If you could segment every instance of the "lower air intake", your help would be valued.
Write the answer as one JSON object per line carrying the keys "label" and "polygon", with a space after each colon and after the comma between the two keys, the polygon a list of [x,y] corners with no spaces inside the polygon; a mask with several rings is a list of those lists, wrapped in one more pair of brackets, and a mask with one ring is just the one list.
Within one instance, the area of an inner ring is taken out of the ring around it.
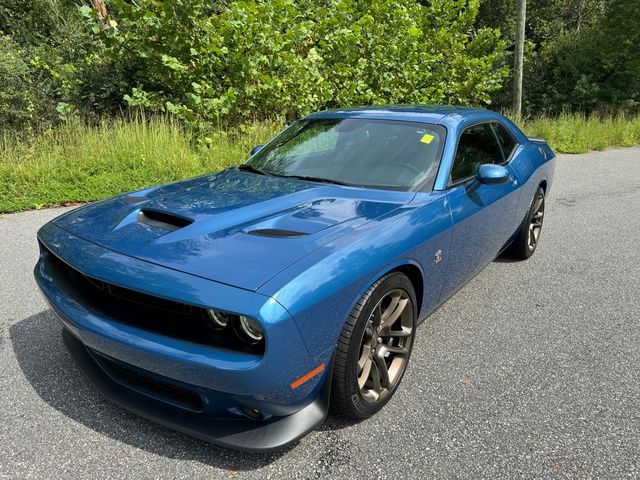
{"label": "lower air intake", "polygon": [[94,351],[94,356],[99,362],[112,376],[117,378],[132,388],[140,390],[155,397],[184,407],[196,411],[201,411],[203,407],[202,398],[196,393],[191,390],[166,382],[126,367]]}

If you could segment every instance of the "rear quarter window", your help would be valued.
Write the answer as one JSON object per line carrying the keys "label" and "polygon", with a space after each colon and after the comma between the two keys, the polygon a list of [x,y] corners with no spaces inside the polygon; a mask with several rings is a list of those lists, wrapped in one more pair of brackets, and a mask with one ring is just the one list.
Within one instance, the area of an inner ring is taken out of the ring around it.
{"label": "rear quarter window", "polygon": [[510,157],[517,145],[517,142],[510,132],[502,125],[499,123],[494,123],[493,127],[504,154],[505,160],[509,160]]}

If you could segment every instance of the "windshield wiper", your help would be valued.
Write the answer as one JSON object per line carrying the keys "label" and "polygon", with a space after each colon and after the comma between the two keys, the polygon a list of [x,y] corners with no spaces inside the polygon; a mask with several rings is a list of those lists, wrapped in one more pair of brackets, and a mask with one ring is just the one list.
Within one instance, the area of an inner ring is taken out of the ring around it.
{"label": "windshield wiper", "polygon": [[289,178],[293,178],[308,181],[327,183],[346,186],[356,186],[349,183],[322,177],[318,177],[301,175],[283,175],[284,177]]}
{"label": "windshield wiper", "polygon": [[293,178],[308,181],[336,184],[336,185],[353,186],[355,185],[344,182],[327,178],[302,175],[289,175],[272,173],[264,171],[253,166],[249,164],[242,164],[237,167],[239,170],[251,172],[257,174],[269,176],[274,176],[284,178]]}
{"label": "windshield wiper", "polygon": [[250,172],[261,175],[266,175],[268,176],[272,174],[270,174],[253,166],[249,164],[242,164],[237,167],[240,170]]}

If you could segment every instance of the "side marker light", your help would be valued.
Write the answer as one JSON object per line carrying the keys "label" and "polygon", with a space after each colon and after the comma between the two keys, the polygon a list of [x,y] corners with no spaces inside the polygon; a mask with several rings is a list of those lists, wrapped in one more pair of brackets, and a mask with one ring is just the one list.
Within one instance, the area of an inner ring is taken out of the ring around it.
{"label": "side marker light", "polygon": [[317,367],[298,379],[291,383],[291,389],[295,389],[323,371],[325,368],[325,364],[322,364]]}

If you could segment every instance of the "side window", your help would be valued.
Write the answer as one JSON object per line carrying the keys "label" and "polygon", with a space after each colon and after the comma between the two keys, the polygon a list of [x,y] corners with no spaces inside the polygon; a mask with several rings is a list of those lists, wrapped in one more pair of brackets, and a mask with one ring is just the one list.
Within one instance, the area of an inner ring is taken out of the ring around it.
{"label": "side window", "polygon": [[508,160],[516,146],[517,146],[517,142],[504,126],[499,123],[493,123],[493,127],[504,154],[505,160]]}
{"label": "side window", "polygon": [[451,183],[455,183],[459,181],[472,177],[475,173],[478,165],[486,163],[502,163],[504,160],[499,146],[490,124],[480,124],[469,127],[463,131],[460,137],[451,174]]}

